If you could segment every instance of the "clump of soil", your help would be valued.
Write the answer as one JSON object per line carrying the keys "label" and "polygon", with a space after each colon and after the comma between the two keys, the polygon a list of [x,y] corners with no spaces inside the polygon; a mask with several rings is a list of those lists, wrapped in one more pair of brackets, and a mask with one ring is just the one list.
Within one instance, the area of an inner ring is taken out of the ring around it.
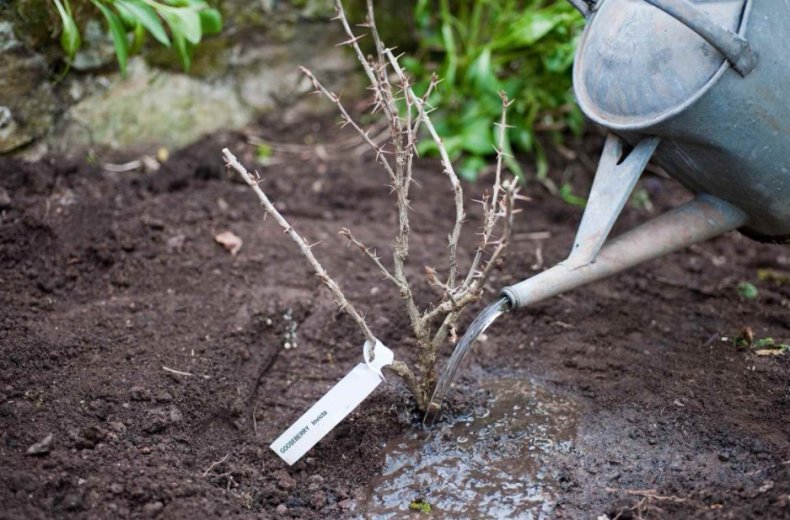
{"label": "clump of soil", "polygon": [[[253,150],[236,134],[216,134],[176,154],[156,173],[111,174],[84,163],[48,158],[30,165],[6,158],[0,164],[0,297],[0,499],[3,518],[38,518],[58,516],[195,518],[208,516],[328,518],[359,514],[369,485],[383,469],[385,443],[416,427],[411,400],[399,384],[384,385],[298,464],[288,468],[266,446],[360,359],[362,340],[351,322],[339,313],[281,230],[266,222],[251,193],[227,175],[218,152],[225,145],[251,164]],[[790,486],[788,415],[790,411],[790,356],[759,356],[726,340],[748,325],[756,336],[790,341],[790,285],[758,280],[757,269],[790,272],[790,248],[757,244],[735,233],[500,319],[465,362],[467,374],[451,396],[450,410],[462,410],[481,379],[517,373],[577,403],[573,446],[547,461],[560,487],[552,512],[560,518],[598,517],[788,517]],[[324,153],[309,153],[261,170],[268,192],[307,239],[349,296],[366,311],[375,334],[400,355],[410,359],[414,345],[397,294],[335,234],[345,225],[386,259],[396,223],[384,173],[367,157],[326,158]],[[565,257],[581,212],[534,187],[518,219],[513,248],[491,284],[494,291]],[[425,171],[414,204],[411,278],[443,256],[453,214],[444,177]],[[673,181],[649,176],[643,183],[659,212],[688,197]],[[261,131],[280,140],[307,134],[316,126],[334,140],[331,122],[313,121],[287,131],[268,124]],[[222,231],[233,231],[244,243],[235,257],[213,240]],[[618,225],[623,230],[649,217],[647,211],[628,208]],[[467,227],[466,252],[471,254],[481,216],[472,210]],[[740,281],[756,283],[760,296],[744,300],[735,289]],[[467,186],[468,198],[479,196],[477,186]],[[433,298],[427,287],[417,298]]]}

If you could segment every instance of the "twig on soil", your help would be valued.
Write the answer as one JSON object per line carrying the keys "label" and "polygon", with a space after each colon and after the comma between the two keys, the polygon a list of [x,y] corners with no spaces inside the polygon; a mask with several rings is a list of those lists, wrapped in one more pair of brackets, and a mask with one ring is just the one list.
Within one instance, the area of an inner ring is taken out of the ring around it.
{"label": "twig on soil", "polygon": [[212,463],[203,473],[203,478],[207,477],[212,470],[219,465],[223,463],[227,460],[230,455],[230,453],[228,453],[221,459]]}
{"label": "twig on soil", "polygon": [[166,366],[162,366],[162,369],[168,372],[179,375],[191,377],[195,375],[195,374],[170,368]]}
{"label": "twig on soil", "polygon": [[620,511],[612,520],[617,520],[627,512],[633,512],[639,519],[643,518],[645,513],[651,510],[663,511],[661,509],[652,502],[665,502],[679,504],[687,504],[699,510],[713,510],[722,508],[720,504],[716,504],[708,505],[687,497],[681,497],[670,495],[659,495],[655,489],[636,489],[632,490],[612,488],[605,488],[609,492],[624,492],[628,495],[642,497],[636,504]]}

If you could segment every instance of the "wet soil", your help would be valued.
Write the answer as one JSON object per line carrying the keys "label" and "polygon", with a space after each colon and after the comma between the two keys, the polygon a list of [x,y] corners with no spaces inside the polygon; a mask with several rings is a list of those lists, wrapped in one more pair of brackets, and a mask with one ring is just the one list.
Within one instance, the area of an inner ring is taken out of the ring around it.
{"label": "wet soil", "polygon": [[[360,359],[362,340],[351,322],[338,312],[285,235],[263,215],[251,192],[226,174],[218,152],[227,145],[251,165],[255,151],[237,134],[216,134],[176,154],[157,172],[112,174],[85,163],[48,158],[32,165],[2,158],[0,170],[0,518],[166,518],[245,517],[342,518],[377,514],[374,505],[397,493],[403,502],[392,506],[404,516],[410,501],[425,500],[436,518],[499,513],[483,508],[486,495],[499,493],[498,505],[515,504],[506,517],[790,518],[790,356],[758,356],[753,348],[737,348],[730,339],[748,325],[756,336],[790,343],[790,286],[781,276],[759,281],[758,269],[790,273],[790,247],[758,244],[734,233],[536,306],[529,312],[502,317],[465,361],[436,436],[417,442],[418,420],[404,387],[394,381],[382,387],[299,463],[288,468],[266,446]],[[414,348],[396,292],[335,233],[345,225],[386,259],[396,223],[385,176],[369,158],[328,154],[329,146],[260,169],[268,192],[307,240],[352,300],[363,307],[376,334],[399,355],[411,360]],[[581,212],[533,186],[518,218],[512,250],[491,283],[492,292],[564,258]],[[453,213],[445,180],[431,163],[421,172],[413,213],[412,278],[421,281],[425,264],[441,269]],[[443,504],[441,464],[414,465],[425,449],[463,461],[458,471],[494,472],[502,487],[486,488],[465,512]],[[499,443],[477,442],[466,456],[457,429],[465,420],[482,433],[493,424],[476,422],[488,412],[507,428]],[[341,139],[329,122],[316,121],[289,130],[270,123],[257,130],[269,139],[294,141],[316,129],[321,140]],[[651,175],[642,181],[658,212],[689,198],[673,181]],[[404,485],[383,486],[398,450],[409,468]],[[235,257],[213,241],[214,235],[229,229],[245,241]],[[471,206],[462,251],[469,257],[481,215]],[[627,208],[617,228],[624,229],[651,216],[646,209]],[[554,170],[586,177],[581,163],[556,161]],[[562,448],[529,451],[542,431]],[[760,290],[756,299],[742,298],[736,287],[746,280]],[[537,498],[528,504],[507,494],[514,489]],[[479,197],[484,185],[466,185],[468,199]],[[432,293],[421,283],[417,299],[429,303]],[[512,416],[522,388],[524,415]],[[499,380],[525,381],[502,390]],[[601,144],[593,139],[585,145],[591,153]],[[545,404],[572,403],[555,410]]]}

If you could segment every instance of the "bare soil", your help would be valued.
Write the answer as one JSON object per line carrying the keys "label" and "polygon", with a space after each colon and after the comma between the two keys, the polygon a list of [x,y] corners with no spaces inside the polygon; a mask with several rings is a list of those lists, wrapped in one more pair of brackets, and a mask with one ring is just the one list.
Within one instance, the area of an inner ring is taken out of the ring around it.
{"label": "bare soil", "polygon": [[[0,222],[0,518],[168,518],[245,517],[343,518],[359,515],[368,484],[381,472],[385,442],[418,425],[411,400],[400,383],[386,384],[299,463],[288,468],[266,446],[360,359],[362,339],[350,320],[339,313],[286,236],[264,216],[249,189],[232,180],[220,160],[220,148],[229,146],[251,165],[253,149],[237,134],[217,134],[173,155],[159,172],[111,174],[85,163],[48,158],[33,164],[0,159],[0,185],[7,193]],[[484,375],[519,372],[580,404],[573,449],[552,461],[561,487],[552,516],[558,518],[633,517],[664,518],[790,518],[790,356],[758,356],[753,348],[737,348],[730,339],[748,325],[756,335],[790,343],[790,284],[758,279],[758,268],[790,273],[790,247],[759,244],[734,233],[499,320],[465,363],[466,375],[452,396],[451,410],[462,410]],[[406,318],[394,290],[335,233],[344,225],[387,258],[396,220],[385,176],[370,158],[312,153],[261,169],[267,190],[298,230],[317,245],[315,251],[351,298],[364,309],[377,336],[404,358],[414,357]],[[561,260],[569,249],[581,211],[533,186],[518,218],[514,245],[492,282],[492,292]],[[425,264],[441,268],[453,214],[446,181],[431,162],[420,174],[414,213],[411,278],[421,281]],[[659,212],[689,198],[673,181],[650,175],[642,182]],[[331,122],[313,121],[289,130],[270,123],[258,131],[280,142],[317,131],[327,140],[338,139]],[[228,229],[244,239],[243,249],[235,257],[212,240],[215,234]],[[650,217],[648,210],[628,207],[617,227],[622,230]],[[463,246],[469,258],[480,216],[472,206]],[[760,289],[757,299],[743,299],[735,288],[744,280]],[[25,452],[51,433],[53,441],[36,456]],[[582,165],[555,160],[555,168],[567,168],[584,178]],[[481,195],[482,184],[466,186],[468,199]],[[417,298],[428,303],[432,293],[423,288]],[[592,153],[601,143],[593,138],[585,146]]]}

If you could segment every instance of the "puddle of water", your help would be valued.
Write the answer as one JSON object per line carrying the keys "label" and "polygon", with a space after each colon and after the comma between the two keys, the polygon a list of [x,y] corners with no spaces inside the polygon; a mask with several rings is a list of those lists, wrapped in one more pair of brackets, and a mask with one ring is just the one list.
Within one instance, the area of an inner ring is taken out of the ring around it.
{"label": "puddle of water", "polygon": [[433,518],[548,518],[552,512],[558,487],[550,463],[555,454],[569,452],[576,430],[576,409],[574,403],[525,380],[507,378],[484,382],[482,386],[493,395],[492,402],[476,415],[456,418],[455,422],[443,423],[429,431],[414,431],[390,441],[385,450],[385,468],[382,476],[371,482],[366,502],[358,504],[358,514],[375,519],[402,518],[410,513],[409,504],[420,499],[431,505]]}

